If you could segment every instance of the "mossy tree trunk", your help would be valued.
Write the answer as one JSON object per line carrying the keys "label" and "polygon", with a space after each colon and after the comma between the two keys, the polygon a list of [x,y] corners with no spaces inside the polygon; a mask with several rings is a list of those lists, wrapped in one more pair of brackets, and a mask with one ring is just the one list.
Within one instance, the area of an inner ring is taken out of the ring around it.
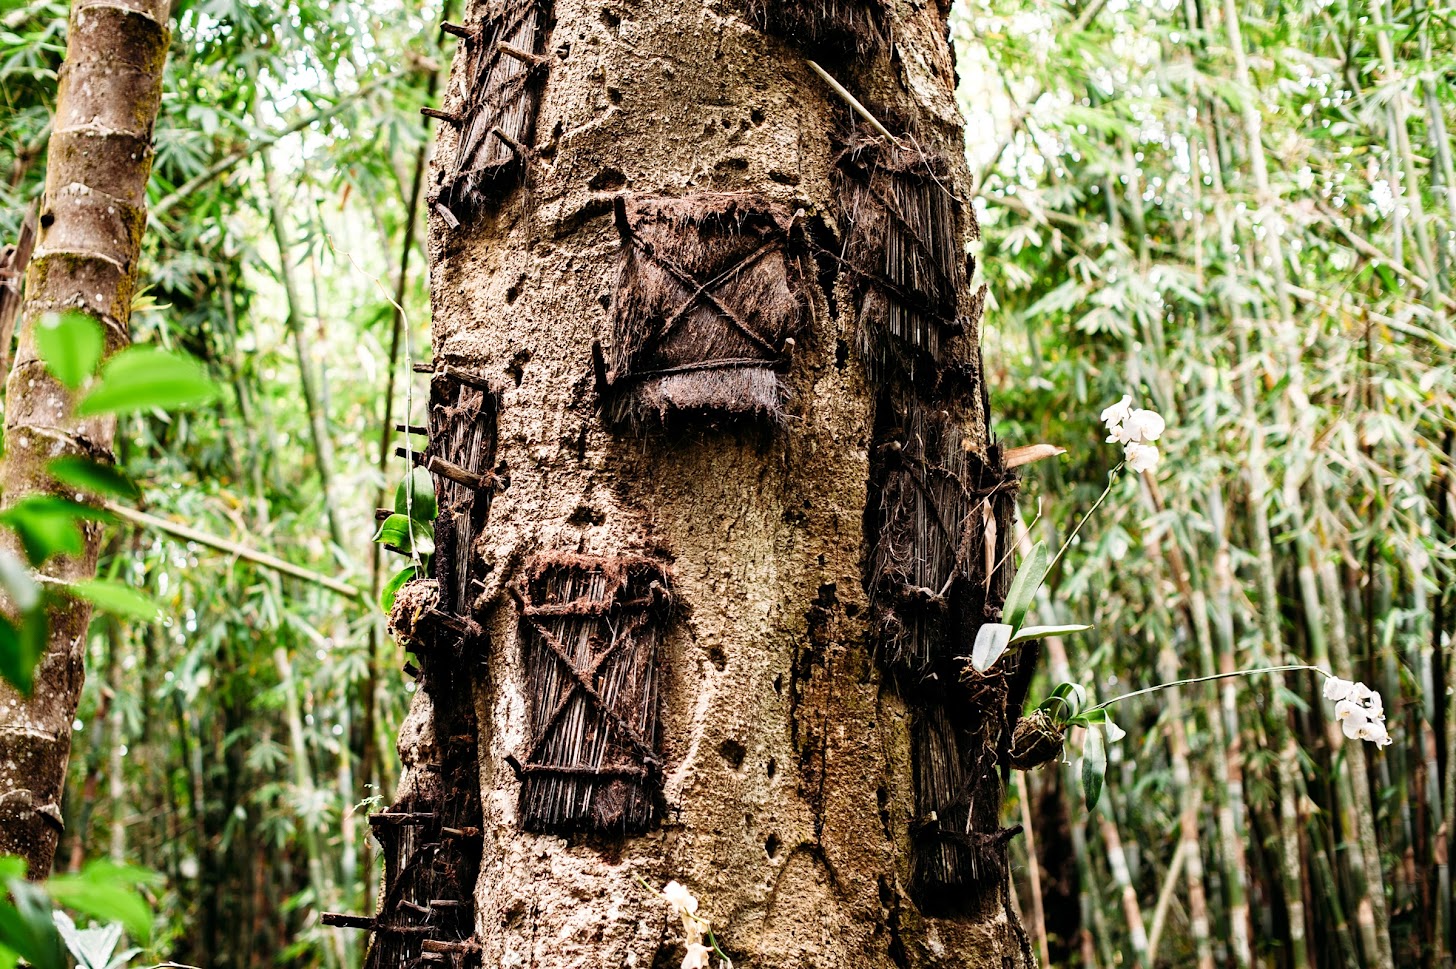
{"label": "mossy tree trunk", "polygon": [[[46,188],[39,215],[39,234],[26,279],[18,352],[5,388],[5,461],[0,476],[5,503],[33,494],[75,495],[47,476],[46,463],[65,454],[109,461],[115,432],[114,417],[73,418],[71,395],[49,375],[35,353],[32,330],[47,314],[69,310],[82,312],[102,324],[107,354],[126,345],[140,248],[146,221],[146,187],[153,157],[152,134],[161,98],[163,69],[169,40],[166,0],[76,0],[72,7],[66,60],[62,70],[48,153]],[[72,727],[84,677],[83,658],[91,607],[78,600],[50,610],[48,644],[28,699],[0,685],[0,852],[25,856],[32,877],[44,877],[50,870],[62,821],[59,807],[70,753]],[[51,559],[45,567],[51,578],[68,582],[94,577],[99,548],[100,526],[87,524],[81,555]]]}
{"label": "mossy tree trunk", "polygon": [[[491,490],[488,518],[470,547],[437,553],[470,561],[396,610],[396,626],[417,637],[430,602],[450,614],[460,574],[472,575],[465,610],[436,628],[452,659],[417,640],[426,677],[400,748],[407,772],[391,824],[428,823],[405,813],[441,773],[440,698],[464,682],[474,699],[474,722],[480,791],[474,938],[424,945],[425,951],[469,955],[487,966],[677,966],[682,932],[647,886],[684,882],[738,967],[1030,966],[1030,949],[1010,906],[1000,809],[1004,755],[1026,672],[997,670],[966,685],[960,665],[981,622],[998,617],[1013,483],[990,436],[977,338],[983,296],[968,251],[976,235],[944,6],[934,3],[818,2],[747,8],[730,0],[561,1],[471,3],[444,103],[433,185],[431,236],[434,365],[484,377],[500,394],[490,475],[452,478]],[[811,56],[858,98],[894,138],[876,130],[812,69]],[[481,471],[440,443],[435,413],[430,454]],[[460,535],[448,500],[436,529]]]}

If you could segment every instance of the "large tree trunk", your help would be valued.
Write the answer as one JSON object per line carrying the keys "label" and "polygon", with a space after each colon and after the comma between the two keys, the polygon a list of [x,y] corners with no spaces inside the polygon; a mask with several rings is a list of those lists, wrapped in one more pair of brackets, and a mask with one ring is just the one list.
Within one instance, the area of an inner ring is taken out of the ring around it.
{"label": "large tree trunk", "polygon": [[[1027,966],[1033,961],[1008,899],[1001,765],[1025,678],[1000,669],[967,684],[961,662],[981,622],[999,616],[1014,482],[989,439],[977,335],[982,300],[965,247],[975,236],[944,6],[828,0],[773,4],[498,0],[470,5],[445,102],[431,227],[434,369],[429,445],[420,461],[435,471],[442,501],[433,582],[402,591],[393,624],[419,656],[422,688],[400,744],[407,771],[398,804],[376,823],[390,859],[383,911],[365,924],[377,930],[372,966],[402,965],[416,953],[495,966],[676,966],[683,956],[681,929],[645,884],[686,883],[738,967]],[[899,139],[884,138],[811,69],[814,57]]]}
{"label": "large tree trunk", "polygon": [[[72,8],[67,52],[48,149],[46,188],[39,219],[40,233],[28,271],[18,353],[6,386],[5,459],[0,481],[6,503],[36,493],[74,494],[46,475],[45,464],[62,455],[109,458],[116,426],[114,417],[74,418],[71,395],[49,375],[33,349],[32,329],[45,314],[67,310],[81,311],[102,324],[107,354],[125,346],[146,213],[146,186],[153,156],[152,131],[161,99],[163,69],[169,38],[167,0],[76,0]],[[0,852],[25,856],[32,878],[48,875],[62,823],[59,807],[70,752],[71,732],[84,677],[83,658],[91,607],[78,599],[50,611],[47,649],[37,670],[33,694],[26,699],[0,684]],[[86,525],[83,554],[50,560],[45,569],[51,577],[68,582],[94,577],[99,548],[100,526]]]}

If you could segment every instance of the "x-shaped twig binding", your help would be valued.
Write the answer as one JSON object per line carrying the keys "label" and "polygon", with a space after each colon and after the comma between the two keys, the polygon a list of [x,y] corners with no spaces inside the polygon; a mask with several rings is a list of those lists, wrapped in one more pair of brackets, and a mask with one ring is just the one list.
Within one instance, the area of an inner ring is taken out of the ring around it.
{"label": "x-shaped twig binding", "polygon": [[521,781],[521,820],[528,829],[555,831],[586,828],[602,831],[645,830],[656,817],[662,781],[661,757],[657,750],[657,647],[670,602],[662,567],[649,559],[549,554],[530,561],[520,584],[512,587],[526,630],[526,674],[531,705],[531,737],[521,757],[505,759]]}
{"label": "x-shaped twig binding", "polygon": [[[602,697],[596,686],[596,679],[605,665],[625,644],[633,642],[635,635],[647,622],[648,614],[644,612],[632,618],[621,632],[613,636],[604,648],[597,648],[601,641],[599,637],[590,638],[592,658],[588,667],[578,666],[563,643],[540,619],[541,608],[524,604],[522,611],[536,632],[573,682],[541,725],[539,732],[527,754],[522,773],[560,773],[563,769],[550,765],[542,765],[536,762],[552,732],[578,692],[584,696],[592,709],[603,717],[642,762],[644,775],[654,775],[659,764],[659,759],[648,740]],[[565,772],[582,773],[582,768],[567,767]],[[594,775],[603,772],[585,769]],[[561,613],[552,611],[546,615]]]}

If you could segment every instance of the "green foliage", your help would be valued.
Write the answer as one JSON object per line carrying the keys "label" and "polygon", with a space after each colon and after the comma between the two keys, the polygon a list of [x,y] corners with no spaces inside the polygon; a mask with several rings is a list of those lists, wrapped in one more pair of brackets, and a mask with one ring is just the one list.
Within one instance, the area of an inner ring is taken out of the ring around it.
{"label": "green foliage", "polygon": [[64,385],[72,390],[78,389],[93,372],[101,359],[104,348],[104,335],[99,323],[75,310],[62,314],[47,314],[38,321],[34,331],[37,352],[48,370]]}
{"label": "green foliage", "polygon": [[[138,886],[154,882],[156,876],[144,870],[100,862],[89,863],[79,874],[57,875],[40,884],[25,881],[23,860],[9,855],[0,858],[0,880],[9,898],[0,899],[0,966],[14,966],[18,957],[36,969],[68,969],[67,948],[74,953],[82,969],[114,969],[140,950],[131,950],[113,961],[112,954],[123,930],[142,943],[151,937],[153,913],[138,891]],[[58,905],[109,924],[101,930],[78,931],[69,916],[54,909]]]}
{"label": "green foliage", "polygon": [[78,415],[85,416],[134,412],[152,409],[175,410],[199,407],[216,400],[221,390],[197,361],[159,348],[135,346],[122,350],[110,358],[103,367],[96,383],[81,400],[76,409]]}

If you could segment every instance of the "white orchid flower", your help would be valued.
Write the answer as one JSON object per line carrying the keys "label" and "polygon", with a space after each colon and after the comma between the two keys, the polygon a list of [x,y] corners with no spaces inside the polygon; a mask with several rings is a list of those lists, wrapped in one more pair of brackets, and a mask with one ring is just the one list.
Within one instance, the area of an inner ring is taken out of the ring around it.
{"label": "white orchid flower", "polygon": [[1133,442],[1126,445],[1124,451],[1124,457],[1129,469],[1137,473],[1143,473],[1153,470],[1158,464],[1160,457],[1159,449],[1153,445]]}
{"label": "white orchid flower", "polygon": [[1154,411],[1146,409],[1134,409],[1124,422],[1123,428],[1127,439],[1125,443],[1150,443],[1156,441],[1162,434],[1166,425],[1164,419]]}
{"label": "white orchid flower", "polygon": [[710,965],[709,959],[712,950],[698,942],[689,942],[686,947],[686,953],[681,964],[681,969],[709,969]]}
{"label": "white orchid flower", "polygon": [[1099,418],[1110,430],[1126,421],[1132,410],[1132,396],[1128,394],[1123,396],[1121,400],[1103,410]]}
{"label": "white orchid flower", "polygon": [[676,913],[686,920],[697,912],[698,902],[685,886],[674,880],[668,883],[663,890],[663,894]]}
{"label": "white orchid flower", "polygon": [[1355,685],[1353,681],[1330,675],[1325,681],[1323,689],[1323,696],[1327,699],[1337,701],[1345,700],[1350,694]]}

